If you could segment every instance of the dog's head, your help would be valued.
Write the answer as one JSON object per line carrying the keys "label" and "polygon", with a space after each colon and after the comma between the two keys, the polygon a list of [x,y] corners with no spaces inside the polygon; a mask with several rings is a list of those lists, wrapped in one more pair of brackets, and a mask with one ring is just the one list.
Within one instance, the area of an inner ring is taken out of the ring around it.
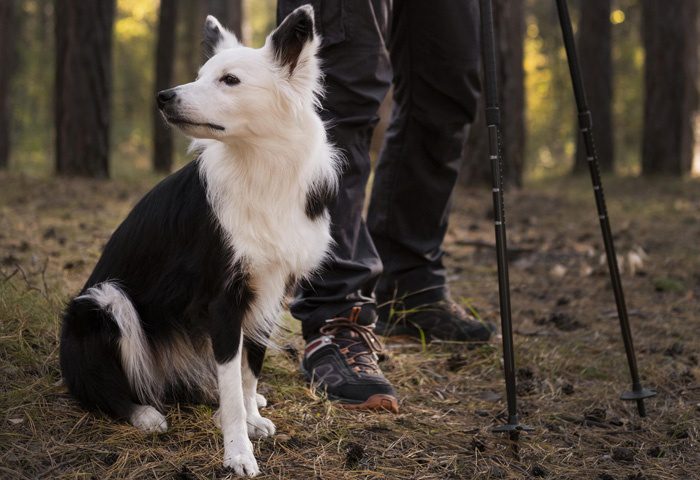
{"label": "dog's head", "polygon": [[320,42],[314,30],[313,9],[308,5],[296,9],[268,36],[265,45],[259,49],[246,48],[212,16],[207,17],[204,29],[204,44],[210,59],[200,68],[196,81],[158,92],[157,99],[159,108],[166,120],[191,137],[214,139],[223,141],[271,135],[287,122],[294,120],[303,108],[313,108],[320,93],[320,71],[316,54]]}

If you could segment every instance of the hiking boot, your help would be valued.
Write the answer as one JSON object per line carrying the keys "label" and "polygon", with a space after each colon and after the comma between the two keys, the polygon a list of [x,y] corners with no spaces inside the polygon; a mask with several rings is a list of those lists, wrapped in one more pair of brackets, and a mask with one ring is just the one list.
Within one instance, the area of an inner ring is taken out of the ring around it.
{"label": "hiking boot", "polygon": [[381,343],[374,333],[371,325],[362,325],[358,323],[361,307],[354,307],[348,317],[340,317],[327,320],[325,325],[319,331],[320,335],[308,340],[301,366],[302,371],[307,379],[317,390],[324,391],[330,400],[337,401],[338,406],[351,409],[386,410],[398,414],[398,403],[394,388],[384,376],[377,362],[377,356],[382,350]]}
{"label": "hiking boot", "polygon": [[412,339],[429,342],[433,340],[454,341],[476,341],[483,342],[488,341],[496,329],[494,324],[480,320],[469,314],[460,306],[452,300],[448,299],[411,309],[406,309],[400,302],[388,303],[378,309],[378,318],[375,329],[378,334],[389,337],[408,337]]}

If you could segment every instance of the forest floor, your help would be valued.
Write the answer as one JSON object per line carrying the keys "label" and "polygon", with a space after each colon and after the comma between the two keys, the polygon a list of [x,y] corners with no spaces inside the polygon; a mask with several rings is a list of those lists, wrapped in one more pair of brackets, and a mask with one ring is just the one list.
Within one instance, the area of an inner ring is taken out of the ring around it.
{"label": "forest floor", "polygon": [[[601,241],[591,190],[587,178],[569,178],[530,184],[525,190],[507,192],[507,201],[520,413],[537,430],[521,438],[517,455],[506,437],[489,430],[502,421],[505,407],[499,338],[488,344],[390,344],[382,367],[401,395],[401,414],[348,412],[309,391],[297,367],[302,344],[298,334],[284,340],[290,347],[267,358],[260,387],[270,404],[263,412],[277,424],[278,435],[254,443],[263,479],[463,479],[470,478],[671,479],[700,478],[700,254],[700,181],[606,179],[608,201],[619,253],[623,258],[623,279],[644,384],[660,394],[647,402],[648,418],[638,418],[634,405],[617,399],[630,383],[606,268],[601,263]],[[57,336],[61,306],[84,283],[109,235],[155,178],[112,182],[37,178],[5,173],[0,175],[0,479],[68,478],[199,479],[223,478],[221,435],[212,423],[212,406],[172,405],[166,412],[170,429],[166,434],[143,434],[132,427],[83,412],[67,394],[59,373]],[[496,271],[489,188],[458,192],[446,246],[453,296],[488,320],[498,322]]]}

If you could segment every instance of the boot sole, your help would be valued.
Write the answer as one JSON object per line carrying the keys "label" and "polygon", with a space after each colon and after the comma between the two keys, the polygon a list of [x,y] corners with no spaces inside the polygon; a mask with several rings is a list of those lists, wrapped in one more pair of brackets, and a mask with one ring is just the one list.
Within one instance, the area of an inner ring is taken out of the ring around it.
{"label": "boot sole", "polygon": [[[376,394],[371,396],[363,402],[357,403],[349,403],[347,399],[338,398],[328,394],[328,398],[334,406],[350,410],[373,410],[386,411],[397,414],[399,413],[398,401],[394,396],[386,394]],[[307,370],[303,367],[303,361],[300,366],[300,370],[308,382],[311,383],[311,377]]]}
{"label": "boot sole", "polygon": [[391,395],[383,394],[376,394],[369,397],[368,399],[361,403],[347,403],[337,401],[333,404],[343,409],[354,410],[372,410],[387,411],[396,414],[400,413],[397,399]]}

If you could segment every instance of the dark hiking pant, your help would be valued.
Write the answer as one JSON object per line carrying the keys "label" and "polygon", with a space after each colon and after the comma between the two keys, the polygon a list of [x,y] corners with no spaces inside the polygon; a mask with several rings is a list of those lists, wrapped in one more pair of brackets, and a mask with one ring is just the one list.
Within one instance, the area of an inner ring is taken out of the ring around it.
{"label": "dark hiking pant", "polygon": [[[324,322],[355,305],[375,302],[373,293],[381,303],[398,295],[408,307],[439,301],[448,295],[442,245],[447,226],[451,195],[458,175],[462,147],[468,125],[474,119],[479,91],[479,40],[478,3],[474,0],[278,0],[278,21],[299,5],[311,3],[315,10],[317,31],[323,38],[320,55],[325,76],[326,94],[321,115],[329,124],[329,137],[345,154],[346,162],[340,183],[339,196],[330,209],[335,247],[322,272],[302,284],[291,307],[292,316],[302,321],[304,338],[312,337]],[[367,219],[362,218],[366,187],[370,174],[369,148],[373,130],[378,120],[377,111],[393,79],[394,105],[390,124],[375,172]]]}

